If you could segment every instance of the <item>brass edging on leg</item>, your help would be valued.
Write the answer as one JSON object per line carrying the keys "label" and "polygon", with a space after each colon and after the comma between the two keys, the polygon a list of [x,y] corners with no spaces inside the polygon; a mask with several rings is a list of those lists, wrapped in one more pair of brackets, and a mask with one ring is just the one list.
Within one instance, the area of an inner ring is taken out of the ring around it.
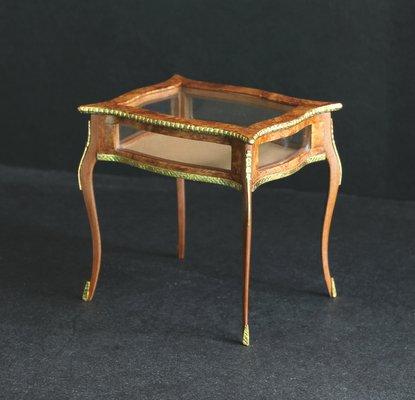
{"label": "brass edging on leg", "polygon": [[83,162],[89,146],[90,142],[91,131],[90,128],[90,121],[88,121],[88,132],[87,139],[83,153],[78,167],[78,174],[77,172],[78,178],[78,182],[79,190],[83,191],[82,190],[81,176],[81,170]]}

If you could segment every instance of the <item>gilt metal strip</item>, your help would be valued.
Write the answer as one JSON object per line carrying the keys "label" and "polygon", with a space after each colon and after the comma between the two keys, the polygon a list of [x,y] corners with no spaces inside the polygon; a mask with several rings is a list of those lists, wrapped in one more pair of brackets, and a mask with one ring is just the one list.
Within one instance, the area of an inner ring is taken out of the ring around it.
{"label": "gilt metal strip", "polygon": [[217,136],[222,136],[236,138],[246,143],[252,144],[260,137],[266,134],[291,127],[307,119],[319,114],[336,111],[342,108],[342,104],[338,103],[335,103],[313,109],[296,118],[289,121],[276,124],[260,130],[261,131],[256,132],[252,138],[243,135],[237,132],[232,131],[219,128],[214,128],[206,126],[201,126],[170,121],[155,118],[151,118],[146,116],[105,107],[81,106],[77,108],[81,113],[92,114],[98,114],[111,115],[143,123],[166,127],[172,129],[201,133]]}
{"label": "gilt metal strip", "polygon": [[243,329],[243,333],[242,342],[243,345],[248,346],[250,345],[250,338],[249,325],[245,325]]}
{"label": "gilt metal strip", "polygon": [[81,106],[77,109],[82,113],[93,114],[113,115],[118,117],[136,121],[142,123],[155,125],[177,130],[187,131],[206,134],[216,136],[224,136],[236,138],[244,142],[249,142],[249,138],[237,132],[226,130],[219,128],[214,128],[206,126],[199,126],[195,125],[163,120],[126,112],[110,108],[100,107]]}
{"label": "gilt metal strip", "polygon": [[83,292],[82,297],[82,298],[84,301],[88,301],[89,299],[90,282],[91,281],[86,281]]}
{"label": "gilt metal strip", "polygon": [[239,183],[230,179],[223,178],[203,175],[168,169],[148,164],[122,156],[111,154],[97,153],[97,160],[103,161],[118,162],[126,164],[151,172],[163,175],[170,177],[180,178],[194,181],[198,181],[222,185],[230,187],[238,190],[242,190],[242,185]]}
{"label": "gilt metal strip", "polygon": [[78,170],[78,182],[79,190],[83,191],[82,190],[82,186],[81,179],[80,175],[83,162],[88,149],[90,144],[91,132],[90,125],[90,121],[88,121],[88,130],[87,139],[83,153],[79,163]]}

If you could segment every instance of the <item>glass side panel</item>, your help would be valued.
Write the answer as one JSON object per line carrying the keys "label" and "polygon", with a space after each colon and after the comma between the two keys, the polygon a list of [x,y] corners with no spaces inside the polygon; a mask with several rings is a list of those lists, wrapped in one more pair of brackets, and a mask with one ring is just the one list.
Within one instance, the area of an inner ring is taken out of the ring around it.
{"label": "glass side panel", "polygon": [[128,125],[120,125],[119,130],[119,134],[120,140],[119,149],[136,152],[166,160],[207,167],[217,168],[227,170],[231,170],[231,146],[217,143],[200,141],[159,134],[157,133],[140,130]]}
{"label": "glass side panel", "polygon": [[308,150],[310,147],[310,126],[308,126],[293,135],[280,139],[261,144],[259,148],[259,167],[267,167],[284,162],[293,157],[298,153]]}
{"label": "glass side panel", "polygon": [[291,110],[293,106],[285,105],[255,97],[232,93],[225,93],[203,90],[187,89],[185,88],[179,96],[183,104],[179,106],[178,95],[170,98],[142,104],[139,107],[166,114],[211,121],[234,124],[241,126],[248,126],[257,122],[277,117]]}
{"label": "glass side panel", "polygon": [[119,127],[119,140],[120,144],[134,137],[136,134],[140,132],[137,127],[135,127],[130,125],[126,125],[120,124]]}
{"label": "glass side panel", "polygon": [[174,110],[172,110],[172,104],[175,98],[169,98],[163,100],[149,103],[142,106],[140,107],[163,114],[172,115]]}

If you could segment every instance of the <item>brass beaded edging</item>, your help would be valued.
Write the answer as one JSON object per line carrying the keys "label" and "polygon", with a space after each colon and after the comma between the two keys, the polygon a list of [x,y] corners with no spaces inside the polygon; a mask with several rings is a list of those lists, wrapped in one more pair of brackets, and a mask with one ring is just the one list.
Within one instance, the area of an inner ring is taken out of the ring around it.
{"label": "brass beaded edging", "polygon": [[[239,190],[242,190],[242,185],[239,183],[229,179],[195,174],[167,169],[147,164],[122,156],[112,154],[98,153],[97,156],[97,160],[103,161],[118,162],[122,163],[155,173],[170,177],[181,178],[194,181],[198,181],[226,186]],[[308,158],[294,168],[286,171],[280,172],[266,176],[255,182],[252,188],[252,192],[260,186],[271,181],[281,179],[295,173],[308,164],[324,160],[326,159],[326,154],[317,154],[319,155],[312,156]]]}
{"label": "brass beaded edging", "polygon": [[301,163],[297,165],[292,169],[287,170],[268,175],[262,178],[255,182],[252,189],[253,191],[261,185],[271,181],[280,179],[288,176],[293,174],[297,172],[305,166],[312,163],[324,160],[326,159],[326,154],[322,153],[324,154],[319,154],[311,156],[306,159]]}
{"label": "brass beaded edging", "polygon": [[306,112],[301,116],[286,122],[285,122],[270,126],[259,131],[254,135],[252,140],[254,141],[258,138],[269,133],[288,128],[293,126],[303,121],[316,115],[339,110],[343,107],[341,103],[332,104],[316,108]]}
{"label": "brass beaded edging", "polygon": [[82,186],[80,174],[83,162],[90,143],[91,132],[90,125],[90,121],[88,121],[88,130],[87,139],[83,153],[79,163],[78,170],[78,182],[79,190],[83,191],[82,190]]}
{"label": "brass beaded edging", "polygon": [[245,177],[248,191],[250,189],[252,181],[252,151],[251,149],[247,149],[245,155]]}
{"label": "brass beaded edging", "polygon": [[151,172],[156,173],[170,177],[180,178],[195,181],[199,181],[209,183],[217,184],[230,187],[238,190],[242,190],[242,185],[239,183],[229,179],[202,175],[167,169],[165,168],[155,166],[148,164],[122,156],[112,154],[98,153],[97,156],[97,160],[104,161],[118,162],[130,165]]}
{"label": "brass beaded edging", "polygon": [[112,115],[123,118],[136,121],[142,123],[153,124],[151,125],[161,126],[173,129],[207,134],[215,136],[226,136],[236,138],[244,142],[250,142],[249,138],[236,132],[226,130],[218,128],[213,128],[204,126],[200,126],[169,121],[161,120],[144,116],[143,115],[131,114],[123,111],[107,108],[95,107],[81,106],[77,109],[82,113]]}
{"label": "brass beaded edging", "polygon": [[253,144],[256,140],[258,138],[269,133],[288,128],[293,126],[309,118],[319,114],[336,111],[342,108],[342,103],[336,103],[316,108],[306,112],[301,116],[286,122],[276,124],[263,129],[257,132],[251,139],[237,132],[216,128],[207,127],[162,120],[141,115],[128,113],[124,111],[103,107],[80,106],[78,109],[81,113],[88,114],[98,114],[111,115],[135,121],[174,129],[207,134],[215,136],[222,136],[236,138],[246,143]]}

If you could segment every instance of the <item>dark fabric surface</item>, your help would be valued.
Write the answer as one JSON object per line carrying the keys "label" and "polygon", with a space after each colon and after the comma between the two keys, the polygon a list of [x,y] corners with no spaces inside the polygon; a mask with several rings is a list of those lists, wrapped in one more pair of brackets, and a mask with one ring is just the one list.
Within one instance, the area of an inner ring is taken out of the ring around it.
{"label": "dark fabric surface", "polygon": [[340,296],[335,301],[325,296],[319,254],[320,232],[325,195],[279,189],[278,184],[258,189],[254,194],[253,265],[250,324],[252,345],[248,348],[240,345],[241,272],[240,193],[218,186],[194,183],[187,183],[188,215],[187,253],[185,262],[176,261],[176,212],[174,180],[149,175],[132,178],[96,175],[96,191],[103,238],[103,269],[96,296],[92,303],[81,302],[82,283],[89,278],[90,258],[90,237],[81,194],[74,174],[0,167],[0,174],[0,300],[0,397],[6,399],[323,399],[414,399],[414,380],[414,324],[415,203],[370,199],[341,195],[336,210],[331,243],[331,263]]}
{"label": "dark fabric surface", "polygon": [[[176,73],[196,79],[253,87],[298,97],[342,102],[345,108],[335,114],[335,133],[345,170],[344,193],[387,198],[415,199],[415,188],[413,176],[413,100],[415,96],[415,2],[411,0],[297,0],[293,1],[259,0],[88,0],[54,0],[32,1],[1,0],[0,5],[0,66],[2,123],[8,146],[0,146],[0,164],[73,171],[84,145],[86,133],[86,119],[75,110],[78,105],[106,100],[138,87],[164,80]],[[315,168],[280,184],[289,188],[324,191],[324,182],[320,182]],[[38,145],[43,151],[33,151]],[[8,151],[18,147],[18,152]]]}

